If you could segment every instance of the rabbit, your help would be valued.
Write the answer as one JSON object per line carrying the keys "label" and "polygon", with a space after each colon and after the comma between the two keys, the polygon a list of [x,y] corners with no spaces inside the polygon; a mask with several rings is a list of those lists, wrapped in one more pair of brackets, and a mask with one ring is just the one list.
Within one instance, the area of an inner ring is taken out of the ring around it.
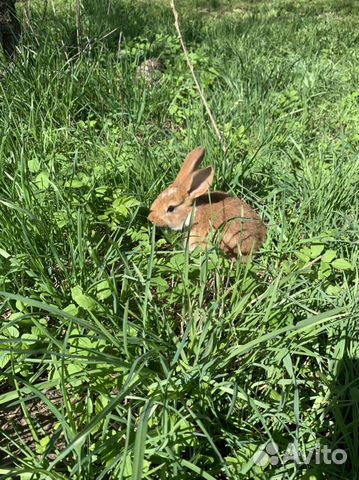
{"label": "rabbit", "polygon": [[190,229],[185,238],[185,245],[188,238],[190,252],[198,246],[202,249],[206,249],[209,233],[219,234],[220,248],[234,260],[240,255],[242,262],[246,262],[249,256],[257,251],[265,241],[266,235],[266,228],[256,212],[242,200],[227,193],[219,191],[209,192],[214,176],[214,169],[210,166],[202,169],[198,168],[205,155],[205,149],[199,146],[188,154],[174,182],[159,195],[152,204],[148,218],[151,223],[159,227],[166,227],[178,231]]}

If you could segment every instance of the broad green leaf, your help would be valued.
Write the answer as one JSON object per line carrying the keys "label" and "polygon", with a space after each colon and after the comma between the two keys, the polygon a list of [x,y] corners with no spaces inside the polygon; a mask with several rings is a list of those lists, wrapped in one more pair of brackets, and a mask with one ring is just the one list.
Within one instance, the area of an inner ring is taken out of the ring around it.
{"label": "broad green leaf", "polygon": [[41,189],[46,189],[48,188],[50,184],[49,179],[49,173],[46,171],[42,171],[36,176],[35,180],[35,184]]}
{"label": "broad green leaf", "polygon": [[28,168],[31,173],[35,173],[39,172],[41,165],[40,161],[36,158],[35,158],[28,161]]}
{"label": "broad green leaf", "polygon": [[325,263],[321,262],[320,265],[318,272],[318,279],[320,280],[324,278],[326,278],[330,276],[332,272],[332,269],[329,263]]}
{"label": "broad green leaf", "polygon": [[62,310],[65,312],[71,315],[75,316],[77,315],[79,311],[78,307],[72,303],[68,305]]}
{"label": "broad green leaf", "polygon": [[6,368],[5,367],[11,359],[11,354],[9,353],[1,353],[1,350],[0,353],[0,369]]}
{"label": "broad green leaf", "polygon": [[349,270],[353,269],[352,265],[346,260],[342,258],[341,258],[334,260],[331,265],[336,269],[339,270]]}
{"label": "broad green leaf", "polygon": [[105,280],[97,284],[96,288],[97,292],[96,295],[99,301],[104,300],[108,298],[112,295],[112,292],[110,288],[109,282],[106,280]]}
{"label": "broad green leaf", "polygon": [[163,292],[167,290],[168,290],[169,286],[167,282],[164,278],[160,277],[153,277],[150,282],[152,286],[156,287],[157,291],[159,292]]}
{"label": "broad green leaf", "polygon": [[308,263],[310,260],[310,250],[308,249],[307,248],[308,252],[298,251],[300,252],[295,252],[295,254],[299,260],[300,260],[305,263]]}
{"label": "broad green leaf", "polygon": [[310,255],[312,259],[317,258],[322,252],[324,248],[324,245],[320,244],[316,245],[312,245],[310,248]]}
{"label": "broad green leaf", "polygon": [[71,289],[71,294],[74,301],[82,308],[86,310],[91,311],[95,310],[97,305],[94,299],[83,293],[81,287],[77,285]]}
{"label": "broad green leaf", "polygon": [[5,328],[2,332],[3,335],[10,338],[19,338],[20,334],[19,330],[16,326],[12,325],[9,326]]}
{"label": "broad green leaf", "polygon": [[324,263],[329,263],[335,258],[337,254],[335,250],[329,249],[323,254],[322,259],[321,261]]}
{"label": "broad green leaf", "polygon": [[337,285],[329,285],[326,290],[326,293],[329,295],[333,296],[337,296],[341,293],[342,289]]}

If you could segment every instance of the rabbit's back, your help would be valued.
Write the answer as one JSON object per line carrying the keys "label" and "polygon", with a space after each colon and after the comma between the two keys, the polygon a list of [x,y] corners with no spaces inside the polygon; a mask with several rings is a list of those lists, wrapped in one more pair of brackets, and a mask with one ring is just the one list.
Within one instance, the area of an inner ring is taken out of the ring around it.
{"label": "rabbit's back", "polygon": [[250,252],[255,253],[265,241],[266,233],[266,228],[257,213],[245,202],[239,198],[230,196],[223,192],[211,192],[210,194],[204,195],[196,200],[196,215],[192,225],[191,234],[194,238],[207,237],[210,231],[220,238],[220,247],[228,254],[233,257],[237,257],[240,249],[244,262]]}

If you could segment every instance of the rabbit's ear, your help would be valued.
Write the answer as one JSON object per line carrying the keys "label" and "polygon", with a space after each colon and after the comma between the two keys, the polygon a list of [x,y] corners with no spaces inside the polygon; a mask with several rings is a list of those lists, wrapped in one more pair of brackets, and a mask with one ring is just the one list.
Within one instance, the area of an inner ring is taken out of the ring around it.
{"label": "rabbit's ear", "polygon": [[202,147],[198,147],[190,152],[186,158],[175,180],[175,183],[182,183],[189,179],[189,178],[198,167],[204,157],[205,153],[205,149]]}
{"label": "rabbit's ear", "polygon": [[193,173],[189,191],[189,196],[192,198],[196,198],[203,194],[207,192],[213,181],[214,173],[214,169],[210,166]]}

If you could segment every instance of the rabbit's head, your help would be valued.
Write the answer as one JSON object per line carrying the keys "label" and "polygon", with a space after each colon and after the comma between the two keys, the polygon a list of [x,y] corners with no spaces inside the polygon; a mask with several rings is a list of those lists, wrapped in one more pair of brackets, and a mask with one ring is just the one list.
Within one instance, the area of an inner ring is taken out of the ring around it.
{"label": "rabbit's head", "polygon": [[151,206],[148,218],[153,224],[159,227],[167,227],[174,230],[180,230],[189,225],[194,200],[207,192],[213,180],[214,172],[213,167],[207,167],[198,171],[198,168],[204,156],[205,152],[204,148],[199,147],[190,152],[183,164],[174,182],[158,196]]}

